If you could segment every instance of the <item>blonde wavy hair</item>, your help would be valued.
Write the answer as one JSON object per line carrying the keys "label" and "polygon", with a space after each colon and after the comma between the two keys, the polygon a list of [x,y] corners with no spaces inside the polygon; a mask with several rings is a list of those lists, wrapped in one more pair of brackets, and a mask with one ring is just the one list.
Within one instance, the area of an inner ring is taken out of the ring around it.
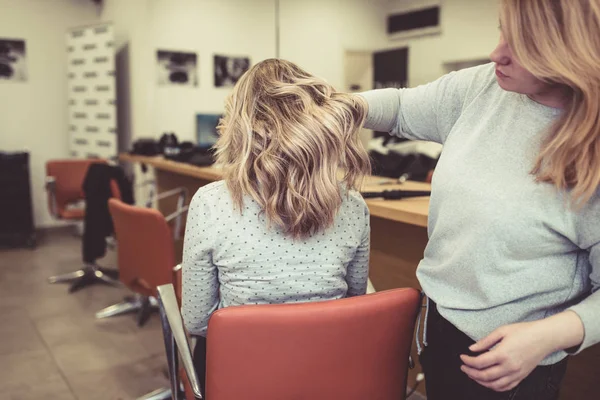
{"label": "blonde wavy hair", "polygon": [[574,203],[582,206],[594,195],[600,186],[600,0],[502,0],[501,22],[506,40],[521,65],[539,79],[553,85],[560,85],[567,91],[569,99],[560,117],[552,127],[539,155],[533,171],[538,181],[552,183],[560,189],[569,189]]}
{"label": "blonde wavy hair", "polygon": [[358,132],[363,123],[368,108],[362,97],[338,92],[324,81],[311,75],[291,62],[278,59],[268,59],[254,66],[241,77],[226,102],[224,115],[218,127],[220,137],[215,146],[217,162],[224,168],[224,177],[236,208],[242,212],[244,195],[249,196],[260,205],[270,225],[274,224],[286,234],[295,238],[305,238],[332,225],[347,189],[358,189],[363,177],[370,172],[369,157],[358,139]]}

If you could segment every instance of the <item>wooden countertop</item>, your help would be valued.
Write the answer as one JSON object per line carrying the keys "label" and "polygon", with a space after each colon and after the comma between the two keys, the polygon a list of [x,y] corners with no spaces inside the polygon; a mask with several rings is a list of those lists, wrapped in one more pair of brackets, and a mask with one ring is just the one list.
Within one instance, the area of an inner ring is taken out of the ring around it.
{"label": "wooden countertop", "polygon": [[[429,197],[417,197],[398,200],[366,199],[366,202],[369,207],[371,215],[381,218],[423,227],[427,227],[429,204]],[[398,189],[405,190],[430,190],[432,186],[428,183],[409,181],[402,184],[381,184],[381,182],[388,182],[393,181],[388,178],[384,178],[376,176],[370,176],[365,181],[361,191],[371,191],[394,190]]]}
{"label": "wooden countertop", "polygon": [[219,168],[212,167],[200,167],[189,164],[168,160],[160,156],[147,156],[133,155],[126,153],[122,153],[118,156],[120,161],[139,163],[143,163],[154,168],[201,179],[215,181],[221,179],[222,173]]}
{"label": "wooden countertop", "polygon": [[[368,199],[367,202],[372,216],[409,224],[423,227],[427,227],[429,197],[420,197],[397,200]],[[205,180],[214,181],[221,179],[222,175],[221,169],[214,167],[200,167],[164,159],[162,156],[142,156],[123,153],[119,155],[119,161],[142,163],[157,169]],[[430,190],[430,184],[418,182],[406,182],[402,184],[380,184],[384,182],[390,182],[390,179],[375,176],[371,176],[366,179],[362,191],[375,191],[399,189],[408,190]]]}

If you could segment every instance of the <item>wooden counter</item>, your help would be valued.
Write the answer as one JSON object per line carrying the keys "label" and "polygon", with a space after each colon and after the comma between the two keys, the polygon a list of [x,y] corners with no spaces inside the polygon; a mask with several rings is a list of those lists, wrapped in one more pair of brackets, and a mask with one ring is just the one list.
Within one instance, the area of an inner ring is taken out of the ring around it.
{"label": "wooden counter", "polygon": [[[377,199],[367,200],[371,215],[371,246],[369,278],[376,290],[382,290],[401,287],[411,287],[420,288],[415,272],[419,262],[422,258],[427,241],[427,223],[429,200],[428,196],[394,201]],[[159,192],[183,186],[187,188],[191,197],[199,187],[222,178],[221,169],[213,167],[202,167],[166,160],[162,157],[151,157],[123,154],[118,158],[124,162],[142,163],[154,168]],[[596,373],[600,368],[600,344],[571,359],[561,395],[561,399],[589,400],[598,398],[595,385]],[[430,184],[414,182],[407,182],[401,185],[382,185],[381,182],[390,180],[380,177],[369,177],[363,186],[363,191],[376,191],[392,189],[417,190],[430,190]],[[408,385],[413,386],[416,376],[421,370],[413,344],[412,356],[417,364],[415,369],[409,371]],[[166,215],[175,210],[175,199],[167,199],[159,203],[159,209]],[[176,243],[177,255],[181,256],[182,243]],[[420,392],[425,393],[424,383],[419,388]]]}
{"label": "wooden counter", "polygon": [[201,180],[214,181],[221,179],[222,174],[220,169],[213,167],[199,167],[189,164],[168,160],[160,156],[143,156],[124,153],[119,155],[119,161],[138,163],[142,163],[155,168],[161,171],[166,171],[189,177],[197,178]]}
{"label": "wooden counter", "polygon": [[[427,227],[427,220],[429,201],[427,197],[406,199],[399,201],[393,201],[377,199],[371,199],[367,201],[372,216],[423,227]],[[188,164],[167,160],[160,156],[149,157],[126,154],[121,154],[119,158],[121,161],[143,163],[153,167],[157,170],[176,174],[182,176],[194,178],[204,181],[211,182],[221,179],[222,175],[221,169],[213,167],[198,167]],[[386,178],[372,176],[366,179],[363,191],[376,191],[392,189],[417,190],[430,190],[430,184],[415,182],[407,182],[401,185],[380,184],[378,183],[391,181]]]}

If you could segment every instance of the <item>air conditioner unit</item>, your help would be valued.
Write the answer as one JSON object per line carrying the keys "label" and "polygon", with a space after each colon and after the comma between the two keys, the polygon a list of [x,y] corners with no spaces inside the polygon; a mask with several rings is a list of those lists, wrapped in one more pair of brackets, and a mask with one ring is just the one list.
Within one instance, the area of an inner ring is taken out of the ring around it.
{"label": "air conditioner unit", "polygon": [[389,13],[387,20],[387,31],[388,37],[392,40],[399,40],[413,37],[441,34],[441,7],[438,3],[433,5],[424,6],[397,11]]}

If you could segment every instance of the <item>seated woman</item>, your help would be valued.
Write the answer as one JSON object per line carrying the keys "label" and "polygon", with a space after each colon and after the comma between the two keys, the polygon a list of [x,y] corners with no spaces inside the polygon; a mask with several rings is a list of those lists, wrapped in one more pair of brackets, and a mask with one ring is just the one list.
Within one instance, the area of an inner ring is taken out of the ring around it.
{"label": "seated woman", "polygon": [[[370,230],[368,208],[356,189],[370,168],[368,155],[359,142],[358,133],[366,114],[366,105],[361,98],[338,92],[331,86],[287,61],[271,59],[255,65],[240,79],[226,103],[226,111],[219,127],[220,137],[216,145],[217,162],[224,168],[224,180],[200,188],[191,202],[188,215],[182,263],[183,285],[182,315],[187,329],[194,335],[205,336],[210,315],[219,308],[235,305],[301,302],[336,299],[365,294],[367,286]],[[204,377],[203,365],[205,342],[200,338],[194,354],[200,379]]]}

